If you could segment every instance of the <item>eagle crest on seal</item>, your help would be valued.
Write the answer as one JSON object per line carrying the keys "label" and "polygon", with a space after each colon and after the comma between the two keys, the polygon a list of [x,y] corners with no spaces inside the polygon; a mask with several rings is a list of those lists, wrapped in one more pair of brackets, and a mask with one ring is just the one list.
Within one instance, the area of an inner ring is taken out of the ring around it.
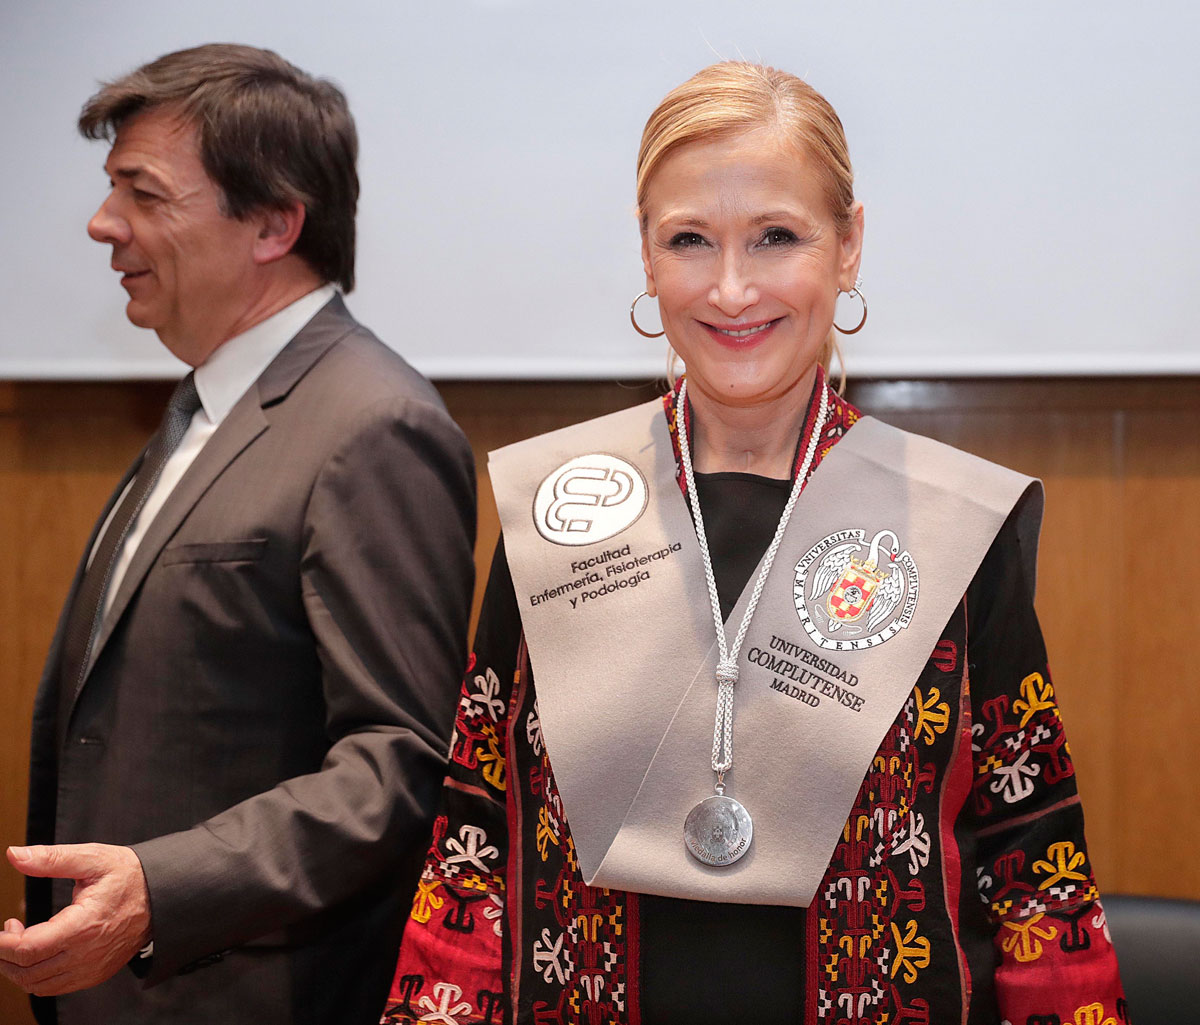
{"label": "eagle crest on seal", "polygon": [[[869,633],[888,619],[899,604],[905,590],[904,562],[896,562],[901,550],[899,540],[894,530],[883,529],[874,536],[866,557],[862,559],[864,544],[853,541],[835,546],[825,554],[813,572],[810,595],[813,600],[825,595],[824,606],[829,617],[827,631],[833,633],[866,617],[865,628]],[[886,565],[879,566],[882,557]]]}

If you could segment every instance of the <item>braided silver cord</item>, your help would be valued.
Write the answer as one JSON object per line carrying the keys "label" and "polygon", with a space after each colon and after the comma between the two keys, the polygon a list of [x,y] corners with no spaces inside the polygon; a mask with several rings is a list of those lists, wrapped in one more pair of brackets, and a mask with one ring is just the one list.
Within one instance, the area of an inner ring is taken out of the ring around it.
{"label": "braided silver cord", "polygon": [[720,656],[715,674],[718,685],[717,703],[712,754],[712,768],[719,776],[718,789],[723,792],[723,775],[733,764],[733,706],[734,690],[739,674],[737,659],[785,530],[810,468],[828,416],[828,389],[822,385],[817,416],[803,460],[757,577],[731,649],[727,644],[717,588],[695,481],[685,417],[687,378],[681,382],[677,400],[675,417],[681,457],[707,584]]}

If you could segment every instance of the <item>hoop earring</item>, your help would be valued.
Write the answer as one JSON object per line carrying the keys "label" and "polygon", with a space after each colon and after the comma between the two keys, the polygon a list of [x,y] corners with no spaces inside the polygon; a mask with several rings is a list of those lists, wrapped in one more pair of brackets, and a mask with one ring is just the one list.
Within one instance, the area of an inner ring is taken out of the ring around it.
{"label": "hoop earring", "polygon": [[853,297],[857,297],[862,304],[862,315],[857,325],[849,329],[841,328],[835,321],[832,326],[840,333],[846,335],[851,335],[856,333],[862,329],[867,319],[868,313],[867,303],[857,284],[844,294]]}
{"label": "hoop earring", "polygon": [[660,337],[665,334],[665,329],[653,333],[646,331],[640,327],[636,320],[635,311],[637,305],[641,298],[648,297],[649,293],[643,290],[635,299],[631,305],[630,310],[630,319],[633,327],[639,334],[647,338],[655,338]]}

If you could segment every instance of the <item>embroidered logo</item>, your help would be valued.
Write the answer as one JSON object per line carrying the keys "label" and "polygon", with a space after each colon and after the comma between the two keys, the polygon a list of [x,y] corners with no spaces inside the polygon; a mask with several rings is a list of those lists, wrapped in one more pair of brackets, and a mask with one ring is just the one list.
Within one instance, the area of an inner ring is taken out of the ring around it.
{"label": "embroidered logo", "polygon": [[542,481],[535,495],[533,510],[534,524],[543,538],[560,545],[579,546],[606,540],[625,530],[640,517],[647,504],[648,492],[644,478],[635,466],[619,457],[602,453],[593,453],[572,459],[557,468]]}
{"label": "embroidered logo", "polygon": [[821,647],[833,650],[860,650],[881,644],[909,625],[915,613],[919,590],[917,565],[908,551],[902,551],[896,532],[882,529],[869,542],[864,529],[850,529],[833,532],[814,545],[795,566],[794,605],[807,634]]}

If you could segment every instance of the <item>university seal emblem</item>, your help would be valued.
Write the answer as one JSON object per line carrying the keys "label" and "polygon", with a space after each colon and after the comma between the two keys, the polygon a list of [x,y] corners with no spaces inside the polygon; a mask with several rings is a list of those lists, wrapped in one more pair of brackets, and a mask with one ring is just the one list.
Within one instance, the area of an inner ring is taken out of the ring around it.
{"label": "university seal emblem", "polygon": [[869,541],[864,529],[846,529],[829,534],[810,549],[795,566],[794,597],[796,611],[808,635],[821,647],[833,650],[860,650],[882,644],[910,624],[916,609],[919,592],[919,576],[916,564],[908,551],[902,551],[898,535],[890,529],[879,530]]}
{"label": "university seal emblem", "polygon": [[636,466],[618,457],[601,452],[572,458],[550,473],[539,486],[534,499],[533,516],[536,529],[543,538],[557,544],[569,546],[582,546],[605,540],[623,531],[639,518],[647,506],[648,492],[644,478]]}

